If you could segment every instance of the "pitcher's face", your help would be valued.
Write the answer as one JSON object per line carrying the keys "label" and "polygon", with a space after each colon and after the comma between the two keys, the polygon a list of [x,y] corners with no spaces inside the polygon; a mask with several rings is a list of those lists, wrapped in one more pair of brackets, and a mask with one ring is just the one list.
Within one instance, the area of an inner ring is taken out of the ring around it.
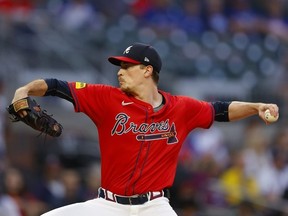
{"label": "pitcher's face", "polygon": [[137,86],[141,85],[145,79],[145,66],[140,64],[134,64],[123,62],[122,61],[120,70],[118,72],[118,78],[120,89],[124,92],[128,93],[132,93],[136,90]]}

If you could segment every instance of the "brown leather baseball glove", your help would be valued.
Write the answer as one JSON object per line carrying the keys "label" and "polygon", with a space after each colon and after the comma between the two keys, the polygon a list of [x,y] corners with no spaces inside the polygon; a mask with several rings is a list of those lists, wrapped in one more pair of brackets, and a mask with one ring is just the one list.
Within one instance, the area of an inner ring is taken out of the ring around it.
{"label": "brown leather baseball glove", "polygon": [[37,104],[35,100],[33,100],[29,97],[26,97],[15,102],[7,107],[7,110],[11,116],[12,121],[15,122],[21,121],[36,130],[49,135],[53,137],[57,137],[61,135],[62,131],[63,128],[61,124],[56,121],[52,116],[47,114],[46,111],[41,109],[40,105]]}

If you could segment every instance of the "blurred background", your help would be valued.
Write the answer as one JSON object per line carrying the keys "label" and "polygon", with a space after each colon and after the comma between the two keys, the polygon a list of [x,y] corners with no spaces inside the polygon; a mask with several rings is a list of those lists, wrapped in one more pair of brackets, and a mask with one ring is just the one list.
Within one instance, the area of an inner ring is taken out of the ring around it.
{"label": "blurred background", "polygon": [[37,98],[37,102],[47,109],[64,127],[63,135],[59,138],[46,137],[20,123],[11,123],[5,109],[12,99],[16,88],[36,78],[55,78],[72,81],[117,85],[116,75],[117,69],[106,61],[108,56],[122,53],[127,46],[136,41],[152,44],[158,50],[163,59],[163,68],[160,74],[160,88],[175,94],[182,94],[209,101],[222,100],[241,100],[245,101],[277,103],[280,108],[280,117],[277,123],[268,126],[257,117],[233,123],[215,123],[210,130],[196,130],[191,133],[184,144],[179,156],[179,164],[172,192],[171,204],[180,216],[251,216],[279,216],[288,215],[288,129],[287,125],[288,79],[288,0],[108,0],[0,0],[0,179],[0,216],[37,216],[46,211],[60,206],[83,201],[96,197],[100,181],[100,159],[97,133],[93,124],[85,115],[74,113],[73,106],[67,101],[48,97]]}

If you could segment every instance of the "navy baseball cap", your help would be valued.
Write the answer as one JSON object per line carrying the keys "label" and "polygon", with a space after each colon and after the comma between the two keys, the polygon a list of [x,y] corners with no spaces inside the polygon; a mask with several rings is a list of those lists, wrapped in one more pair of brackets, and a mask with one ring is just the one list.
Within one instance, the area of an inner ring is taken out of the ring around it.
{"label": "navy baseball cap", "polygon": [[160,57],[157,51],[151,46],[147,44],[139,43],[135,43],[128,47],[127,47],[121,56],[112,56],[108,58],[108,61],[113,64],[119,66],[121,65],[121,62],[124,62],[136,64],[151,65],[156,71],[160,72],[162,66],[162,62]]}

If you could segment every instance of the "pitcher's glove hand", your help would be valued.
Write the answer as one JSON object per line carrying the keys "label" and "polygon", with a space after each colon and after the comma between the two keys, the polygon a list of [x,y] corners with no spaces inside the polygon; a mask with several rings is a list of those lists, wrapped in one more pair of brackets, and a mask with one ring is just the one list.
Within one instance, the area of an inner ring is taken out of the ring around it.
{"label": "pitcher's glove hand", "polygon": [[43,111],[34,99],[33,101],[30,97],[26,97],[26,98],[21,99],[11,104],[7,107],[7,110],[11,116],[12,121],[15,122],[21,121],[23,122],[34,129],[40,131],[53,137],[57,137],[61,135],[62,131],[62,125],[49,115],[48,115],[44,109]]}

